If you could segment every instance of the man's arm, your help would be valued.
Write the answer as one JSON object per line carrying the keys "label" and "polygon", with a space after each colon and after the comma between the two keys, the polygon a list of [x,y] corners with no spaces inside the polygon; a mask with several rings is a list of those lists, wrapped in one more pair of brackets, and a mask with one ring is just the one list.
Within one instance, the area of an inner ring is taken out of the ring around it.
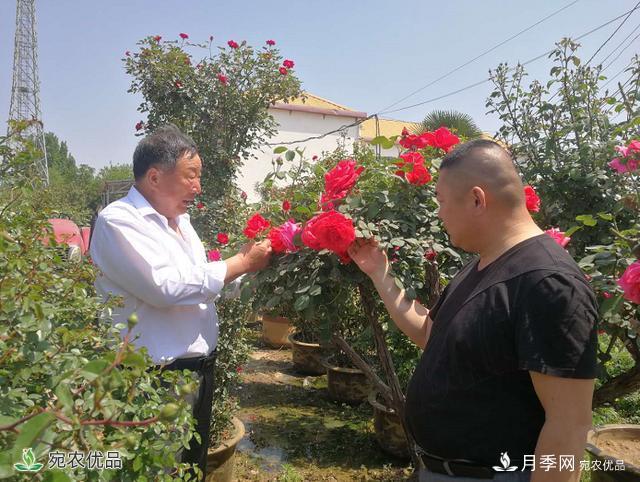
{"label": "man's arm", "polygon": [[393,278],[389,272],[389,265],[385,251],[380,250],[376,242],[368,240],[357,240],[349,249],[349,255],[363,272],[371,278],[388,312],[399,329],[421,348],[425,347],[431,330],[432,322],[429,316],[429,310],[418,302],[410,300],[405,296],[405,292],[397,287]]}
{"label": "man's arm", "polygon": [[[535,470],[532,474],[531,482],[571,482],[580,480],[580,462],[584,455],[587,433],[592,425],[592,401],[594,386],[594,379],[580,379],[562,378],[529,371],[537,395],[545,411],[545,422],[539,436],[536,448],[535,458],[537,465]],[[553,455],[557,464],[555,469],[544,471],[540,466],[540,460],[542,455]],[[560,455],[574,456],[574,471],[560,470]]]}

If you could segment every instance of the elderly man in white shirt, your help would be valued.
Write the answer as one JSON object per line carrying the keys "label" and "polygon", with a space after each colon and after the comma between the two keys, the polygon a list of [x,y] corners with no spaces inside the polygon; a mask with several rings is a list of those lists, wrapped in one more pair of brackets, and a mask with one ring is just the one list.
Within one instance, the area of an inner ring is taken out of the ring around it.
{"label": "elderly man in white shirt", "polygon": [[113,314],[114,323],[125,322],[131,313],[137,312],[139,322],[132,330],[135,346],[145,346],[155,363],[166,365],[164,369],[187,369],[200,373],[201,385],[193,407],[201,442],[192,439],[190,447],[182,456],[182,461],[197,464],[205,473],[213,392],[213,368],[218,332],[218,321],[214,302],[224,286],[243,274],[263,269],[269,262],[271,248],[268,241],[245,245],[237,255],[223,261],[208,262],[202,242],[191,225],[187,210],[201,190],[200,181],[202,165],[195,143],[172,125],[155,130],[138,144],[133,157],[135,183],[126,197],[112,203],[100,212],[93,230],[90,250],[93,261],[101,272],[96,281],[96,288],[105,298],[114,295],[124,297],[124,307]]}

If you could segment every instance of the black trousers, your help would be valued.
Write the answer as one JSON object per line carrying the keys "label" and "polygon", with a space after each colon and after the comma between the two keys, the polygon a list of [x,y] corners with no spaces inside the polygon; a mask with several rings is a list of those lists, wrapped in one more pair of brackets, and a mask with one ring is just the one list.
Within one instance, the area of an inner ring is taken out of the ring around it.
{"label": "black trousers", "polygon": [[206,474],[207,456],[209,445],[209,434],[212,412],[214,385],[214,373],[216,354],[215,349],[211,354],[205,357],[178,359],[163,368],[165,370],[188,370],[196,372],[199,376],[200,380],[199,388],[193,406],[193,415],[196,421],[196,430],[200,437],[201,441],[199,443],[194,436],[190,441],[189,449],[182,453],[181,462],[188,463],[198,466],[203,474],[203,481]]}

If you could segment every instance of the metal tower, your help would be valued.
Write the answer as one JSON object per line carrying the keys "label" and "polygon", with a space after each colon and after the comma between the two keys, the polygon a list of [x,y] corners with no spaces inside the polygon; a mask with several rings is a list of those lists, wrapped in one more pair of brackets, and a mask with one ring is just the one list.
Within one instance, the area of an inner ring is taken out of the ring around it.
{"label": "metal tower", "polygon": [[13,72],[12,93],[10,107],[9,119],[31,121],[28,128],[23,134],[31,139],[42,152],[42,158],[36,162],[36,171],[47,186],[49,181],[47,158],[40,105],[40,88],[38,70],[35,0],[16,0],[17,4]]}

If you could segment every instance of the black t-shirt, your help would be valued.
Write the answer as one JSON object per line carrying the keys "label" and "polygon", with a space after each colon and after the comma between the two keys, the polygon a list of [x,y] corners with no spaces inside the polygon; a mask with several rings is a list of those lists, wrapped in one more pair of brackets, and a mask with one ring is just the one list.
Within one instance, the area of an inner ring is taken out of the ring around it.
{"label": "black t-shirt", "polygon": [[499,465],[500,454],[507,451],[513,465],[521,464],[524,455],[533,455],[545,415],[532,383],[529,371],[561,377],[590,379],[596,377],[597,305],[595,297],[583,274],[569,254],[547,235],[543,234],[520,242],[479,272],[477,259],[467,264],[447,287],[430,313],[433,323],[429,341],[408,387],[405,412],[408,425],[416,441],[427,453],[448,459],[467,459],[486,466]]}

